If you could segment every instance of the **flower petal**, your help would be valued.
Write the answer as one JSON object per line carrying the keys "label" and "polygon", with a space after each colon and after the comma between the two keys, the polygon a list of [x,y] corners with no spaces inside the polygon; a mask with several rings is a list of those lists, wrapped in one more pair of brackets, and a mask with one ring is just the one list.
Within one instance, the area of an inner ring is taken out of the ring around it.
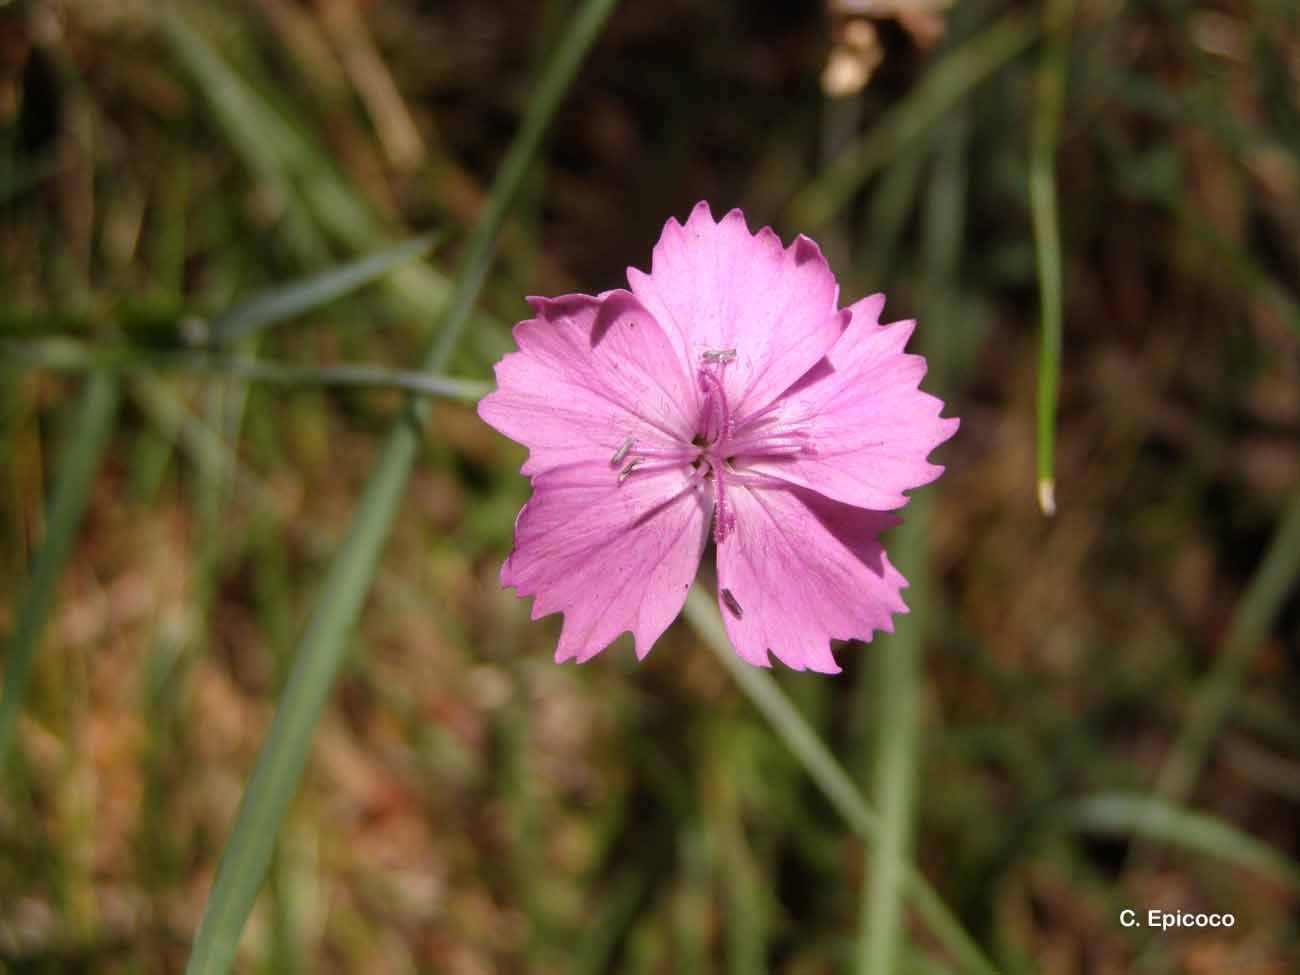
{"label": "flower petal", "polygon": [[495,367],[498,389],[479,402],[478,414],[501,433],[529,447],[530,455],[522,470],[528,476],[579,461],[606,461],[630,436],[643,444],[665,446],[691,442],[697,414],[694,376],[684,373],[675,349],[652,314],[628,291],[611,291],[598,297],[576,294],[553,299],[529,298],[537,317],[519,323],[512,332],[521,351],[505,356]]}
{"label": "flower petal", "polygon": [[705,351],[736,350],[737,358],[723,373],[734,416],[742,417],[766,406],[823,356],[841,333],[842,323],[836,310],[838,286],[816,243],[801,235],[786,249],[770,227],[751,235],[742,212],[734,209],[716,224],[706,202],[697,204],[684,226],[670,218],[654,250],[651,273],[628,268],[630,288],[655,315],[676,344],[687,371],[693,375]]}
{"label": "flower petal", "polygon": [[929,483],[941,474],[944,467],[927,462],[927,454],[954,434],[960,421],[939,416],[944,402],[918,389],[926,370],[925,358],[902,351],[916,324],[912,320],[881,327],[879,320],[885,296],[876,294],[853,304],[851,322],[824,359],[783,396],[779,416],[771,421],[774,434],[783,429],[801,431],[808,439],[810,452],[789,457],[765,458],[745,462],[744,469],[806,487],[842,502],[876,510],[892,510],[907,504],[906,490]]}
{"label": "flower petal", "polygon": [[729,637],[740,656],[752,664],[769,667],[768,652],[793,669],[835,673],[840,670],[829,650],[829,639],[870,639],[875,630],[893,631],[892,614],[907,611],[900,594],[907,581],[889,562],[878,539],[879,533],[899,523],[898,517],[839,503],[800,488],[728,488],[727,496],[735,515],[735,529],[716,549],[720,606]]}
{"label": "flower petal", "polygon": [[637,656],[642,659],[682,608],[708,537],[711,495],[706,483],[691,479],[691,465],[635,471],[621,483],[604,458],[601,462],[558,468],[533,479],[534,494],[516,520],[514,549],[502,568],[502,585],[515,587],[521,596],[535,596],[532,619],[557,612],[566,614],[555,660],[589,660],[627,629],[633,633]]}

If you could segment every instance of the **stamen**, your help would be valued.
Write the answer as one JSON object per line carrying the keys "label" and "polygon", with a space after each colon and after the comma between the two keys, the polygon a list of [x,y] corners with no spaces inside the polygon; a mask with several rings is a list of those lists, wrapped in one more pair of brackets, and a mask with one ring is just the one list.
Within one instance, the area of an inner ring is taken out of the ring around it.
{"label": "stamen", "polygon": [[[622,484],[633,474],[645,474],[653,471],[658,472],[675,469],[687,473],[680,458],[668,460],[648,460],[634,457],[620,470],[617,476],[617,483]],[[704,469],[691,467],[688,477],[688,486],[693,486],[703,475]]]}
{"label": "stamen", "polygon": [[734,595],[729,589],[724,588],[719,591],[723,602],[737,619],[743,619],[743,609]]}
{"label": "stamen", "polygon": [[666,446],[635,447],[632,453],[638,457],[685,461],[694,459],[700,454],[700,449],[693,445],[682,445],[678,446]]}
{"label": "stamen", "polygon": [[616,466],[623,461],[636,442],[634,438],[628,437],[615,452],[610,461],[611,466]]}
{"label": "stamen", "polygon": [[701,355],[702,361],[712,363],[725,364],[734,361],[738,352],[734,349],[726,349],[724,350],[705,350]]}

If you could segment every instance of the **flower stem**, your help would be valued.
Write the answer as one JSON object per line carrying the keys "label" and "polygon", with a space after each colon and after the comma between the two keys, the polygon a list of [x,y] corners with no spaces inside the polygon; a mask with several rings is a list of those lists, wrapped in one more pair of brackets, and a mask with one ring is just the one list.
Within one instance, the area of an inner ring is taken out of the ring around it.
{"label": "flower stem", "polygon": [[904,937],[902,890],[913,831],[914,802],[920,732],[921,662],[926,592],[924,535],[928,521],[925,515],[928,498],[922,497],[910,503],[906,518],[894,535],[898,566],[910,581],[908,592],[909,614],[895,620],[895,632],[872,647],[873,693],[876,713],[874,794],[881,810],[880,836],[870,856],[867,890],[863,901],[857,972],[887,975],[901,970],[899,964]]}
{"label": "flower stem", "polygon": [[[698,583],[688,596],[684,611],[716,657],[798,760],[806,772],[856,834],[874,846],[882,840],[882,822],[853,781],[787,697],[770,674],[741,660],[731,648],[713,598]],[[915,866],[909,864],[904,868],[902,881],[914,907],[932,932],[967,972],[994,975],[999,971]]]}

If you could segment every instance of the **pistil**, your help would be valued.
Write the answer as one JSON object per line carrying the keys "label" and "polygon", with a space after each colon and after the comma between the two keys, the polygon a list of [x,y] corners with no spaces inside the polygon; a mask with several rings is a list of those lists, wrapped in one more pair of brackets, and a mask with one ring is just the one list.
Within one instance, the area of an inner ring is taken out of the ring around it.
{"label": "pistil", "polygon": [[712,369],[706,367],[701,369],[699,375],[701,386],[706,391],[708,406],[705,427],[705,439],[716,443],[728,440],[732,434],[730,412],[724,388],[719,377]]}

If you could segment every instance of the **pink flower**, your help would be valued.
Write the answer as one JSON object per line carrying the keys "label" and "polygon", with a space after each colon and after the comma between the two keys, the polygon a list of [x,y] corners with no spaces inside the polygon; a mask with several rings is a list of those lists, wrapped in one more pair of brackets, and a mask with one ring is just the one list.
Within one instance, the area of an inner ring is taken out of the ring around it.
{"label": "pink flower", "polygon": [[521,473],[531,476],[534,494],[517,517],[514,548],[502,569],[502,583],[535,600],[532,615],[565,614],[555,659],[587,661],[629,629],[642,659],[680,611],[711,534],[715,542],[720,609],[734,648],[750,664],[769,666],[769,652],[791,668],[838,673],[828,640],[869,639],[875,630],[892,631],[891,614],[907,611],[899,592],[907,583],[886,557],[878,536],[900,520],[887,512],[908,503],[904,491],[930,482],[942,472],[926,455],[955,432],[959,420],[939,417],[943,402],[917,389],[926,361],[902,350],[916,323],[879,324],[884,295],[873,295],[837,311],[838,285],[816,244],[800,235],[788,249],[768,227],[752,235],[739,209],[715,222],[706,202],[699,203],[684,226],[670,218],[654,251],[651,273],[628,269],[630,290],[529,300],[536,315],[513,329],[519,349],[496,365],[498,389],[481,401],[478,414],[491,426],[530,449]]}

